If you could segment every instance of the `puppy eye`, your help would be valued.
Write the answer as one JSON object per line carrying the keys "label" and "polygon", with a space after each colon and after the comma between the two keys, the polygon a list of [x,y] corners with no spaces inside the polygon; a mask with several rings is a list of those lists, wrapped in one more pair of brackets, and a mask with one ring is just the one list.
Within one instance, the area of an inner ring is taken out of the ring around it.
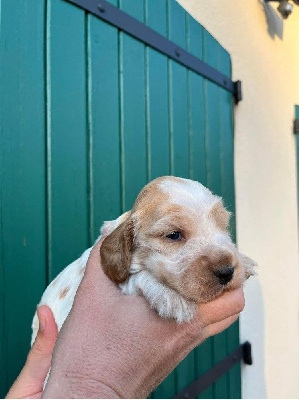
{"label": "puppy eye", "polygon": [[176,241],[180,241],[182,238],[182,236],[180,232],[176,231],[175,231],[173,232],[172,232],[166,235],[166,237],[172,240]]}

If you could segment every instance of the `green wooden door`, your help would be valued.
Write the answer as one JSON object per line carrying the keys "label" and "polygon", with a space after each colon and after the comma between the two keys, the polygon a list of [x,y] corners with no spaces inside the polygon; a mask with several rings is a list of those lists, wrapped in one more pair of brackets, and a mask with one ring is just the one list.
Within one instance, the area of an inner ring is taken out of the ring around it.
{"label": "green wooden door", "polygon": [[[150,180],[158,176],[170,174],[198,180],[223,197],[228,208],[234,212],[232,94],[110,25],[63,0],[0,0],[0,169],[1,220],[0,289],[0,397],[4,395],[22,367],[29,348],[32,315],[45,287],[65,266],[81,254],[96,238],[103,220],[112,219],[130,208],[139,190]],[[229,77],[231,73],[230,56],[214,38],[188,15],[174,0],[109,0],[113,4],[179,45]],[[238,323],[226,331],[210,339],[190,354],[151,396],[155,398],[171,397],[239,345]],[[201,398],[240,398],[240,366],[237,365],[202,394]]]}

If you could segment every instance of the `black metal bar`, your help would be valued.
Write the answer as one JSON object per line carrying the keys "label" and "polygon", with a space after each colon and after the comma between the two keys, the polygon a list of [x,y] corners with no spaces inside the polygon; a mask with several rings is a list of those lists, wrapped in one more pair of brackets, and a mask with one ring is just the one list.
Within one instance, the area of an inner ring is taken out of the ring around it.
{"label": "black metal bar", "polygon": [[238,104],[242,99],[242,84],[240,80],[236,80],[238,81],[234,82],[234,96],[236,104]]}
{"label": "black metal bar", "polygon": [[129,15],[111,4],[104,0],[65,0],[93,14],[125,32],[146,44],[171,58],[193,71],[199,74],[220,86],[234,94],[236,101],[240,97],[236,91],[236,84],[229,78],[198,58],[194,56],[166,38]]}
{"label": "black metal bar", "polygon": [[295,119],[294,122],[294,132],[295,134],[299,134],[299,119]]}
{"label": "black metal bar", "polygon": [[247,364],[252,365],[251,346],[250,342],[246,342],[238,348],[223,360],[218,363],[212,368],[193,382],[180,392],[173,397],[175,399],[194,398],[206,389],[213,383],[217,380],[237,363],[242,360]]}

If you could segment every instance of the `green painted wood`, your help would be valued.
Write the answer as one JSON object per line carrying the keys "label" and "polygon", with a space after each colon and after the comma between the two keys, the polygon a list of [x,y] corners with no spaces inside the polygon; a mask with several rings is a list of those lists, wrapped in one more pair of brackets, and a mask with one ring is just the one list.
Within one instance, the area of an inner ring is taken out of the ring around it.
{"label": "green painted wood", "polygon": [[[205,135],[205,117],[204,110],[205,106],[204,101],[204,78],[192,71],[188,71],[188,101],[189,123],[189,172],[190,178],[198,181],[205,185],[206,183],[206,172]],[[201,59],[203,58],[203,29],[191,16],[187,16],[187,48],[190,53]]]}
{"label": "green painted wood", "polygon": [[[1,198],[0,243],[2,247],[0,257],[0,300],[6,306],[1,308],[0,315],[4,330],[0,331],[0,367],[8,372],[0,377],[1,389],[19,370],[28,349],[23,334],[12,336],[12,327],[16,331],[11,310],[21,300],[6,292],[14,285],[16,272],[22,280],[34,285],[34,290],[25,303],[24,317],[30,325],[34,307],[45,286],[46,274],[51,279],[68,263],[73,260],[97,237],[102,220],[116,217],[120,212],[130,208],[141,187],[150,179],[170,173],[199,180],[224,197],[227,206],[234,212],[232,102],[231,95],[161,54],[105,23],[62,0],[26,1],[20,0],[21,6],[16,13],[13,3],[2,1],[0,30],[8,36],[0,45],[0,57],[9,61],[0,71],[0,88],[6,95],[0,97],[1,129],[0,139],[6,146],[0,146],[1,164],[1,194],[7,182],[14,182]],[[142,0],[134,3],[130,0],[109,0],[113,5],[119,5],[123,10],[230,76],[230,58],[220,45],[173,0],[161,1]],[[152,394],[152,398],[169,398],[211,367],[214,363],[239,345],[238,323],[225,333],[207,341],[192,352],[164,382]],[[201,394],[200,398],[240,397],[240,367],[236,366],[231,372]],[[17,203],[19,214],[10,220]],[[21,242],[23,229],[29,241]],[[27,270],[28,260],[36,262]],[[15,267],[7,272],[6,265],[11,265]],[[22,349],[16,354],[16,344]],[[17,262],[11,258],[11,254],[17,257]],[[23,68],[10,68],[20,64]],[[18,202],[13,198],[17,192]],[[16,236],[11,241],[12,231]],[[33,157],[32,148],[37,149]],[[18,225],[20,232],[15,233]]]}
{"label": "green painted wood", "polygon": [[[235,194],[234,179],[234,165],[233,161],[234,157],[233,117],[233,102],[232,95],[227,93],[222,88],[218,88],[219,92],[220,136],[221,158],[222,195],[224,199],[227,208],[232,212],[231,226],[231,233],[235,242],[236,240],[235,202],[234,192]],[[228,396],[230,398],[241,398],[241,385],[235,382],[241,382],[241,368],[240,363],[232,368],[227,374],[229,391]],[[227,352],[230,353],[239,346],[239,324],[235,323],[226,331],[227,337]],[[231,63],[229,54],[221,47],[219,45],[218,56],[218,65],[220,71],[230,77],[231,75]]]}
{"label": "green painted wood", "polygon": [[[174,61],[169,60],[169,93],[170,115],[171,154],[171,172],[173,175],[187,178],[189,175],[189,152],[188,129],[188,113],[187,72],[186,68]],[[169,12],[168,19],[168,38],[176,43],[183,48],[186,49],[186,19],[184,10],[174,1],[168,1],[168,8]]]}
{"label": "green painted wood", "polygon": [[[221,195],[221,181],[220,158],[219,126],[218,103],[218,87],[213,83],[206,80],[205,85],[206,105],[205,109],[206,119],[206,146],[207,168],[207,182],[210,190],[217,195]],[[211,66],[217,66],[217,43],[213,37],[206,31],[204,31],[204,60]]]}
{"label": "green painted wood", "polygon": [[[147,126],[147,149],[148,171],[148,181],[160,176],[170,174],[170,159],[169,136],[169,114],[168,91],[168,61],[167,57],[150,48],[146,48],[146,85],[147,91],[146,96],[147,102],[146,106]],[[145,5],[146,9],[146,24],[153,29],[165,36],[167,33],[167,6],[165,2],[157,2],[153,3],[151,0],[147,0]]]}
{"label": "green painted wood", "polygon": [[[3,399],[6,393],[7,381],[7,370],[6,366],[7,354],[5,320],[5,284],[4,257],[3,234],[4,236],[3,225],[3,202],[2,195],[4,188],[4,158],[3,145],[2,145],[4,137],[4,130],[2,126],[4,108],[3,95],[2,89],[4,85],[2,84],[4,76],[2,67],[0,69],[0,397]],[[3,38],[3,21],[6,15],[5,16],[1,7],[0,8],[0,37]],[[3,39],[0,43],[0,63],[2,66],[5,56],[3,46]]]}
{"label": "green painted wood", "polygon": [[[170,96],[169,100],[170,106],[170,124],[171,132],[172,170],[174,175],[189,178],[189,136],[188,83],[187,79],[188,75],[186,68],[173,61],[169,61],[169,89]],[[168,38],[172,41],[178,44],[182,48],[187,49],[187,38],[186,15],[185,11],[175,2],[170,1],[168,4]],[[175,389],[176,393],[180,391],[195,379],[194,359],[195,355],[192,351],[178,366],[175,371],[176,377],[176,385]]]}
{"label": "green painted wood", "polygon": [[93,16],[88,16],[88,56],[89,64],[88,69],[89,73],[88,88],[89,152],[90,207],[91,239],[92,243],[98,235],[101,226],[104,220],[112,220],[121,214],[121,176],[119,136],[119,83],[118,60],[118,30],[106,23]]}
{"label": "green painted wood", "polygon": [[[206,111],[206,117],[207,139],[206,143],[207,155],[207,180],[208,186],[216,195],[222,195],[221,159],[220,138],[219,93],[219,88],[214,84],[210,82],[206,82],[206,94],[207,98]],[[218,67],[218,59],[219,45],[213,37],[209,33],[205,32],[204,37],[204,60],[214,67]],[[223,332],[212,338],[213,346],[213,359],[214,363],[221,361],[227,354],[227,339],[226,341],[227,332]],[[228,398],[228,379],[226,374],[219,379],[213,386],[214,394],[215,398]]]}
{"label": "green painted wood", "polygon": [[47,38],[47,66],[48,80],[47,84],[48,114],[48,202],[49,224],[49,275],[50,281],[67,265],[79,256],[88,247],[88,211],[86,201],[86,194],[88,186],[87,177],[87,162],[86,157],[87,151],[86,128],[87,124],[86,109],[87,100],[86,95],[85,22],[85,16],[84,11],[66,2],[59,0],[52,0],[48,2]]}
{"label": "green painted wood", "polygon": [[[1,63],[0,82],[1,116],[0,120],[1,184],[1,267],[0,274],[2,279],[1,326],[1,372],[0,397],[4,396],[8,388],[16,377],[24,363],[30,344],[32,317],[40,295],[45,286],[45,248],[46,244],[45,231],[45,133],[44,56],[44,2],[39,0],[28,1],[20,0],[17,8],[14,2],[1,1],[0,48],[0,57]],[[5,296],[2,290],[5,286]]]}
{"label": "green painted wood", "polygon": [[[200,76],[189,70],[188,75],[188,86],[189,94],[188,98],[189,104],[189,129],[190,169],[190,178],[197,180],[206,186],[207,182],[206,174],[206,152],[205,143],[206,139],[205,134],[205,112],[204,79]],[[201,59],[203,59],[203,29],[192,17],[187,16],[187,47],[190,52]],[[213,364],[213,349],[211,340],[208,340],[194,350],[194,363],[195,379],[206,372]],[[198,398],[213,398],[213,390],[212,386],[202,393]]]}
{"label": "green painted wood", "polygon": [[[122,191],[123,210],[126,211],[131,208],[136,197],[141,189],[147,182],[146,136],[146,119],[145,112],[146,108],[145,99],[145,45],[124,33],[120,33],[120,65],[121,131],[122,171]],[[126,1],[121,1],[121,9],[142,21],[144,15],[143,6],[143,0],[134,3]]]}

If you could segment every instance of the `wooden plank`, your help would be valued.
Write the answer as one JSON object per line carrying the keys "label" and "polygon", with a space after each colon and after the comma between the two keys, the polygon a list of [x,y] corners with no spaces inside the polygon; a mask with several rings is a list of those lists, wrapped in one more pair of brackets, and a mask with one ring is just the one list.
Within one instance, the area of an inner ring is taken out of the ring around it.
{"label": "wooden plank", "polygon": [[[146,94],[147,140],[148,179],[149,181],[157,177],[170,174],[170,160],[169,137],[169,116],[168,93],[168,61],[167,57],[150,48],[146,48],[146,86],[147,90]],[[154,2],[147,0],[145,5],[146,9],[146,23],[150,28],[154,29],[165,36],[167,33],[167,8],[165,2]]]}
{"label": "wooden plank", "polygon": [[90,190],[90,210],[91,242],[99,235],[99,230],[104,220],[112,220],[121,214],[121,188],[119,132],[119,81],[118,58],[118,30],[110,25],[93,16],[88,16],[88,69],[89,73],[88,87],[89,91],[88,100],[89,130],[89,168]]}
{"label": "wooden plank", "polygon": [[45,175],[45,108],[44,85],[44,2],[39,0],[28,1],[20,0],[17,5],[11,1],[1,2],[0,47],[1,67],[0,84],[1,112],[0,125],[1,171],[1,222],[2,234],[0,239],[2,246],[1,273],[3,280],[0,284],[5,286],[5,298],[1,304],[1,335],[0,340],[2,349],[0,395],[4,396],[6,391],[16,377],[23,365],[30,346],[31,324],[35,308],[45,284]]}
{"label": "wooden plank", "polygon": [[[213,83],[206,80],[205,85],[206,104],[205,111],[206,135],[207,179],[208,186],[210,190],[217,195],[221,195],[221,180],[220,157],[219,126],[218,103],[218,87]],[[217,43],[213,37],[206,31],[204,31],[204,61],[213,66],[217,66]]]}
{"label": "wooden plank", "polygon": [[[190,160],[189,171],[190,178],[198,181],[205,185],[206,183],[206,173],[205,136],[204,95],[204,79],[199,75],[191,71],[188,71],[188,84],[189,128],[189,148],[190,152],[189,159]],[[191,16],[187,16],[187,22],[188,36],[187,43],[189,52],[202,60],[203,54],[202,46],[203,38],[203,29]]]}
{"label": "wooden plank", "polygon": [[[234,176],[234,147],[233,124],[233,118],[232,114],[233,100],[232,95],[219,87],[220,132],[221,161],[222,193],[226,206],[233,214],[231,222],[231,233],[234,240],[236,240],[235,229],[235,199]],[[227,374],[229,391],[228,396],[231,398],[241,398],[241,369],[240,364],[236,364]],[[227,351],[230,353],[239,346],[239,325],[237,321],[226,331],[227,339]],[[219,70],[229,76],[231,76],[231,63],[229,54],[221,47],[218,52],[218,62]]]}
{"label": "wooden plank", "polygon": [[[4,137],[2,124],[3,122],[3,112],[4,108],[3,99],[3,79],[6,76],[2,67],[0,70],[0,371],[2,372],[0,375],[0,398],[4,398],[7,391],[7,370],[6,366],[7,354],[6,338],[5,323],[5,285],[4,256],[3,238],[4,234],[3,227],[3,200],[2,195],[4,188],[4,148],[3,141]],[[6,16],[3,11],[3,8],[0,7],[0,38],[4,37],[3,27],[6,25],[4,21]],[[4,48],[3,47],[3,39],[0,42],[0,62],[3,66],[3,61],[6,57]]]}
{"label": "wooden plank", "polygon": [[[170,121],[171,133],[172,171],[174,175],[187,178],[189,177],[189,138],[188,127],[189,123],[188,104],[188,97],[187,72],[186,68],[173,61],[169,61],[169,81],[170,97],[169,101],[170,105]],[[168,5],[169,9],[168,24],[168,38],[183,48],[187,50],[187,39],[186,12],[176,1],[169,1]],[[180,391],[195,379],[194,360],[194,352],[192,352],[176,367],[176,393]]]}
{"label": "wooden plank", "polygon": [[144,23],[145,11],[144,4],[144,0],[141,0],[137,2],[133,2],[130,0],[119,0],[119,8],[134,18],[143,23]]}
{"label": "wooden plank", "polygon": [[[170,174],[169,124],[168,85],[168,61],[167,57],[150,48],[146,48],[147,84],[147,139],[148,179],[151,180],[157,177]],[[167,6],[166,2],[154,2],[151,0],[146,0],[145,6],[146,20],[147,25],[158,32],[163,36],[167,36]],[[175,372],[173,372],[155,389],[150,398],[169,398],[171,394],[175,394]]]}
{"label": "wooden plank", "polygon": [[[121,108],[121,139],[122,161],[122,200],[123,212],[131,208],[138,193],[147,181],[146,137],[145,96],[145,45],[124,33],[120,33],[120,66]],[[144,16],[143,1],[135,2],[121,1],[121,9],[142,21]]]}
{"label": "wooden plank", "polygon": [[66,2],[59,0],[51,0],[48,4],[47,36],[48,40],[47,47],[48,95],[48,182],[49,246],[49,279],[52,280],[63,268],[80,255],[88,245],[88,213],[86,196],[87,190],[86,127],[87,123],[86,112],[86,80],[85,39],[85,20],[84,11]]}
{"label": "wooden plank", "polygon": [[[170,115],[171,154],[171,172],[173,175],[187,178],[189,175],[189,152],[188,129],[188,104],[187,81],[187,69],[174,61],[169,60],[169,93]],[[186,23],[185,12],[177,2],[171,0],[168,3],[169,15],[168,38],[186,50]]]}
{"label": "wooden plank", "polygon": [[[156,177],[170,174],[170,159],[169,136],[169,116],[168,93],[168,58],[152,49],[147,48],[146,52],[147,72],[147,141],[148,163],[148,179],[150,180]],[[167,6],[166,2],[154,2],[147,0],[145,5],[146,9],[146,24],[153,29],[165,36],[167,35]],[[169,398],[170,394],[175,392],[175,374],[173,371],[156,389],[151,396],[153,398]]]}
{"label": "wooden plank", "polygon": [[[219,106],[219,88],[214,84],[210,82],[206,82],[206,94],[207,98],[206,109],[207,147],[207,180],[208,186],[216,195],[222,195],[221,159],[220,144],[220,138],[219,131],[220,127]],[[204,60],[217,69],[218,63],[218,54],[220,46],[216,41],[209,33],[205,31],[204,38]],[[221,360],[227,355],[227,341],[226,332],[223,332],[215,336],[212,339],[214,350],[214,364]],[[228,383],[227,374],[222,377],[213,385],[214,395],[215,398],[228,398]]]}
{"label": "wooden plank", "polygon": [[[206,185],[206,174],[205,123],[205,112],[204,79],[199,75],[190,71],[188,72],[189,86],[189,131],[190,153],[190,177]],[[194,351],[194,359],[195,379],[206,372],[213,364],[213,342],[209,339],[199,346]],[[201,59],[203,58],[203,28],[189,15],[187,19],[188,35],[188,50],[193,54]],[[198,398],[212,398],[213,394],[212,385],[202,393]]]}

